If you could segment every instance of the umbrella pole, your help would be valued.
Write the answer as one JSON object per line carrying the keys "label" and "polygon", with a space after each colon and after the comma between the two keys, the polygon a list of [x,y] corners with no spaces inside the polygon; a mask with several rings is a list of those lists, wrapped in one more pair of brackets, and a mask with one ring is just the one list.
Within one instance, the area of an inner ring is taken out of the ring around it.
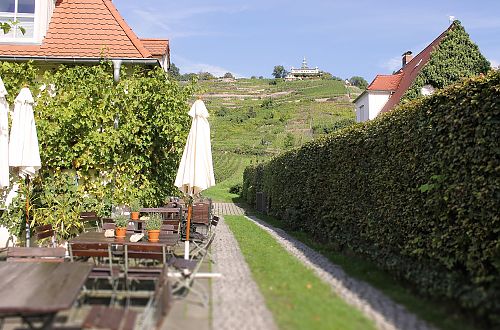
{"label": "umbrella pole", "polygon": [[29,186],[30,180],[28,175],[27,174],[25,179],[26,185],[26,206],[25,204],[26,210],[26,246],[29,247],[30,245],[30,235],[29,216]]}
{"label": "umbrella pole", "polygon": [[184,259],[188,260],[190,259],[189,252],[189,241],[190,227],[190,223],[192,211],[192,207],[191,202],[188,206],[188,213],[186,230],[185,249],[185,254]]}

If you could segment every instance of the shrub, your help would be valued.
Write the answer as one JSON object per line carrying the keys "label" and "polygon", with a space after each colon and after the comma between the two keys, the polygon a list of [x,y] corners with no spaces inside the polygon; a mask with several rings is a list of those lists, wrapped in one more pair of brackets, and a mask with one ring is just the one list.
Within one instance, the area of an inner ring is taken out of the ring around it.
{"label": "shrub", "polygon": [[500,140],[500,72],[492,73],[485,77],[476,77],[450,87],[430,97],[410,102],[371,122],[354,125],[285,153],[266,163],[245,169],[242,195],[248,203],[255,206],[255,191],[265,191],[270,200],[269,213],[282,219],[293,228],[299,228],[335,246],[364,256],[395,275],[410,282],[423,295],[456,302],[465,311],[472,312],[491,327],[500,326],[500,252],[499,248],[500,208],[500,164],[498,144]]}
{"label": "shrub", "polygon": [[149,219],[146,220],[145,229],[148,230],[160,230],[162,223],[162,217],[160,213],[150,213],[149,215]]}
{"label": "shrub", "polygon": [[242,190],[242,184],[240,183],[234,185],[229,188],[229,193],[233,194],[237,194],[240,195]]}
{"label": "shrub", "polygon": [[116,228],[126,228],[130,219],[130,218],[124,215],[117,215],[114,220]]}

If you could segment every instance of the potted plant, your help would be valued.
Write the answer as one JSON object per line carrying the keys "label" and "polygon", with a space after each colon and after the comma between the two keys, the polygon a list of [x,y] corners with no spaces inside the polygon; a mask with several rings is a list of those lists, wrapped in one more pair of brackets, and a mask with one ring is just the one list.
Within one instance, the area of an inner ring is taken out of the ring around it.
{"label": "potted plant", "polygon": [[130,202],[131,220],[139,220],[139,212],[141,208],[141,205],[138,199],[134,199]]}
{"label": "potted plant", "polygon": [[114,220],[115,224],[115,234],[116,238],[125,238],[126,236],[126,231],[129,220],[128,216],[122,215],[117,215]]}
{"label": "potted plant", "polygon": [[149,218],[150,219],[146,220],[145,227],[148,233],[148,240],[151,242],[158,242],[159,240],[159,236],[162,223],[162,218],[161,214],[157,213],[153,213],[149,215]]}

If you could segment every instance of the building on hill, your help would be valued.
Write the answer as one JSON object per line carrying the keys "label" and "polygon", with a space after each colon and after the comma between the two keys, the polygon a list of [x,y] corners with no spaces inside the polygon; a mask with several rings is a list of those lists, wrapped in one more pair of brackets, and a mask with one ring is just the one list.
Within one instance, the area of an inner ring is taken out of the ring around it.
{"label": "building on hill", "polygon": [[362,122],[374,119],[377,115],[390,111],[403,101],[412,99],[416,97],[430,95],[436,90],[463,78],[484,73],[489,70],[490,64],[480,52],[477,46],[472,42],[459,21],[454,21],[447,29],[418,54],[414,57],[411,51],[405,52],[402,56],[402,68],[390,75],[377,75],[365,91],[356,98],[354,102],[356,106],[356,122]]}
{"label": "building on hill", "polygon": [[313,68],[309,68],[307,64],[306,58],[304,57],[301,68],[295,69],[293,66],[287,76],[285,77],[285,81],[290,81],[308,79],[320,78],[322,74],[318,67]]}
{"label": "building on hill", "polygon": [[115,66],[134,64],[150,66],[160,66],[167,70],[170,64],[170,56],[169,39],[139,39],[119,13],[111,0],[10,0],[0,2],[0,21],[15,20],[19,21],[19,25],[27,31],[24,35],[16,25],[8,34],[0,33],[0,61],[27,61],[32,60],[40,66],[52,66],[64,63],[89,64],[98,63],[104,58],[114,60]]}

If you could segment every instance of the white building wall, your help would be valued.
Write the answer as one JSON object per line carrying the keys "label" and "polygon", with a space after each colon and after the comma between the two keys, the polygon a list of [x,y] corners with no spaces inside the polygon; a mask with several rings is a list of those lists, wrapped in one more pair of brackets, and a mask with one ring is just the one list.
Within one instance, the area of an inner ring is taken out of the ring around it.
{"label": "white building wall", "polygon": [[365,121],[365,113],[366,111],[366,114],[369,109],[369,105],[368,101],[369,99],[368,92],[364,92],[356,101],[355,105],[356,109],[355,108],[356,114],[356,122],[361,122]]}
{"label": "white building wall", "polygon": [[384,106],[387,102],[391,94],[389,91],[365,91],[356,101],[356,122],[362,122],[374,119],[380,112]]}
{"label": "white building wall", "polygon": [[390,96],[390,92],[380,91],[371,91],[367,94],[369,94],[369,113],[368,120],[373,120],[380,112],[384,106],[387,102]]}

